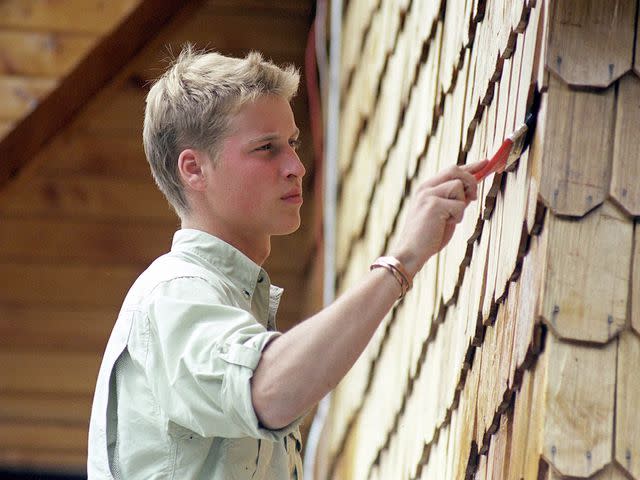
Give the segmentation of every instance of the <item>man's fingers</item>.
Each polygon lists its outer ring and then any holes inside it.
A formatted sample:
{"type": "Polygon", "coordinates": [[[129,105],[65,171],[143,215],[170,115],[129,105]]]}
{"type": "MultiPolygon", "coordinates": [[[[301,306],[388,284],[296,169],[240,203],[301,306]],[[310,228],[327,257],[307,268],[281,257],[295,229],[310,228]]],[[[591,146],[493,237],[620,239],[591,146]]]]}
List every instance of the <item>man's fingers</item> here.
{"type": "Polygon", "coordinates": [[[488,162],[487,158],[484,160],[464,165],[460,167],[463,170],[473,175],[474,173],[478,172],[484,168],[488,162]]]}
{"type": "Polygon", "coordinates": [[[439,173],[425,182],[425,186],[434,188],[449,181],[457,179],[463,183],[465,195],[467,201],[475,200],[477,197],[477,185],[478,183],[472,172],[478,171],[483,168],[486,162],[476,162],[476,163],[463,166],[464,167],[451,167],[439,173]]]}
{"type": "Polygon", "coordinates": [[[457,224],[461,222],[463,218],[466,207],[466,203],[461,201],[448,199],[443,199],[445,209],[448,214],[446,221],[450,224],[457,224]]]}
{"type": "Polygon", "coordinates": [[[454,224],[458,223],[462,220],[467,204],[464,200],[452,199],[435,195],[432,198],[432,203],[433,214],[442,221],[443,221],[449,224],[454,224]]]}
{"type": "Polygon", "coordinates": [[[438,185],[430,189],[430,193],[444,199],[448,199],[462,201],[464,202],[466,199],[466,187],[461,179],[452,179],[438,185]]]}

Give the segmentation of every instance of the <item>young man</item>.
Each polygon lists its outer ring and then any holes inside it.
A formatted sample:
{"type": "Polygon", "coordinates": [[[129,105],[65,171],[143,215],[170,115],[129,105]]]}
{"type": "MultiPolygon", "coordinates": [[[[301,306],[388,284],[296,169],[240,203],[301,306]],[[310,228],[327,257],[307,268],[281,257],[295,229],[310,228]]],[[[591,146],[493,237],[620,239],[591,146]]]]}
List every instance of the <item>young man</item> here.
{"type": "Polygon", "coordinates": [[[196,53],[188,47],[148,92],[143,145],[156,182],[181,219],[182,229],[175,234],[171,251],[154,262],[136,281],[126,298],[108,344],[98,378],[90,424],[88,469],[89,479],[301,479],[299,422],[304,414],[340,381],[362,352],[382,318],[407,289],[416,271],[448,242],[468,203],[476,198],[476,182],[472,174],[484,164],[449,169],[420,186],[410,206],[412,210],[399,241],[354,288],[342,295],[334,304],[284,334],[276,333],[274,319],[282,290],[272,285],[261,266],[270,253],[270,236],[288,234],[299,228],[304,168],[296,152],[299,134],[289,103],[297,89],[299,78],[294,68],[280,69],[254,52],[241,60],[212,53],[196,53]]]}

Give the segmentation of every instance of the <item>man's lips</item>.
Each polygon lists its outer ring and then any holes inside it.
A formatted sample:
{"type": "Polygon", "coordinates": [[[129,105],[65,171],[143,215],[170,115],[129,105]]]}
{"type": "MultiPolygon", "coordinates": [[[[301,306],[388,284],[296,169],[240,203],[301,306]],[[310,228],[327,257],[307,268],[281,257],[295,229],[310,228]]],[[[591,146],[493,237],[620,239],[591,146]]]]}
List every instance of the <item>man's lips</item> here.
{"type": "Polygon", "coordinates": [[[292,190],[288,192],[288,193],[281,197],[283,200],[291,198],[300,197],[302,196],[302,191],[299,189],[295,189],[297,190],[292,190]]]}
{"type": "Polygon", "coordinates": [[[297,202],[302,202],[302,193],[301,189],[296,189],[290,191],[280,198],[283,200],[290,202],[299,203],[297,202]]]}

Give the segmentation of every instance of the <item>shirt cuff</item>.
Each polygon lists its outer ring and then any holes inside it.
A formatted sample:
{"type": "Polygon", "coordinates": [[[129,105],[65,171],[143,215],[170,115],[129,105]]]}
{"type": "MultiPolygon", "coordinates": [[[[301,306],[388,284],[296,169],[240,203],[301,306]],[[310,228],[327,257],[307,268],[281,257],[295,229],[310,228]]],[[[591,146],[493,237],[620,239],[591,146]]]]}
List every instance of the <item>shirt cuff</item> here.
{"type": "Polygon", "coordinates": [[[224,375],[221,394],[223,409],[228,418],[250,437],[275,441],[279,441],[298,427],[305,415],[302,415],[284,428],[276,430],[265,428],[260,424],[253,406],[251,390],[251,378],[258,364],[264,349],[268,343],[282,333],[276,332],[266,332],[254,336],[244,344],[234,344],[222,346],[219,357],[228,364],[224,375]]]}

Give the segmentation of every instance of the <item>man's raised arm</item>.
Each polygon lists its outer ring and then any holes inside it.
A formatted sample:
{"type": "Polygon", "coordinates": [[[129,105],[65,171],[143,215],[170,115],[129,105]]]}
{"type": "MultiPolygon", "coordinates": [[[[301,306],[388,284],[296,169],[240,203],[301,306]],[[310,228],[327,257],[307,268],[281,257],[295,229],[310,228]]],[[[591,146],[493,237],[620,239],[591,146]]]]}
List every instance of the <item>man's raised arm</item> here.
{"type": "MultiPolygon", "coordinates": [[[[351,288],[329,306],[271,342],[266,348],[252,378],[252,401],[259,420],[266,428],[277,429],[285,427],[316,404],[321,398],[334,388],[353,365],[366,346],[379,324],[402,293],[401,276],[392,275],[392,269],[378,268],[366,274],[361,283],[351,288]]],[[[411,280],[430,257],[442,249],[452,237],[455,227],[462,219],[466,207],[477,198],[477,183],[473,175],[485,165],[484,161],[465,166],[449,168],[420,185],[411,200],[410,211],[398,239],[387,254],[400,260],[411,280]]]]}

